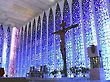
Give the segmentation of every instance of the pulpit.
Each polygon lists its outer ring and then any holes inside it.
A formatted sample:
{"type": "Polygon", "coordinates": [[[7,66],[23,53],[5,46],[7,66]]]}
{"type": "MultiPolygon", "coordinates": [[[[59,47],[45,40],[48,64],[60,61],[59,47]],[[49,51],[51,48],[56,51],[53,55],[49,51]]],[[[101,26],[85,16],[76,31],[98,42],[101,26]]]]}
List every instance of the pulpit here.
{"type": "Polygon", "coordinates": [[[5,75],[4,69],[5,68],[0,68],[0,77],[3,77],[4,73],[5,75]]]}
{"type": "Polygon", "coordinates": [[[93,45],[92,44],[89,48],[88,46],[88,55],[90,58],[90,79],[93,80],[104,80],[104,71],[102,63],[101,56],[99,53],[99,49],[98,51],[97,46],[93,45]]]}

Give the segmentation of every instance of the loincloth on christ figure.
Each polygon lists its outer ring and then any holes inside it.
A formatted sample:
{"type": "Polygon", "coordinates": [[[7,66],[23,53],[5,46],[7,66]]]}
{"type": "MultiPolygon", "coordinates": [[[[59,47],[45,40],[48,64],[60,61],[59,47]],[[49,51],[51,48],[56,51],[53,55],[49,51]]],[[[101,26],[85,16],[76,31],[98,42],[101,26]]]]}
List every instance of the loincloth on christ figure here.
{"type": "Polygon", "coordinates": [[[66,52],[65,43],[61,41],[60,44],[60,52],[61,50],[63,60],[67,59],[66,58],[66,52]]]}

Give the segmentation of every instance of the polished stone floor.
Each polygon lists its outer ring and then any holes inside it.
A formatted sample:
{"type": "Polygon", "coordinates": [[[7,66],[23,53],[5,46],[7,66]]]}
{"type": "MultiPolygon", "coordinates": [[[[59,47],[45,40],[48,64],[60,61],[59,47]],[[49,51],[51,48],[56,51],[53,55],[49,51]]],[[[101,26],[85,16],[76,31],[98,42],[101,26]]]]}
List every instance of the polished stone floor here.
{"type": "Polygon", "coordinates": [[[86,78],[44,78],[46,79],[38,78],[0,78],[0,82],[110,82],[110,80],[90,80],[86,78]]]}
{"type": "Polygon", "coordinates": [[[86,78],[59,78],[61,79],[57,78],[44,79],[38,78],[34,79],[36,78],[32,78],[28,80],[30,81],[28,82],[110,82],[109,80],[90,80],[86,78]]]}

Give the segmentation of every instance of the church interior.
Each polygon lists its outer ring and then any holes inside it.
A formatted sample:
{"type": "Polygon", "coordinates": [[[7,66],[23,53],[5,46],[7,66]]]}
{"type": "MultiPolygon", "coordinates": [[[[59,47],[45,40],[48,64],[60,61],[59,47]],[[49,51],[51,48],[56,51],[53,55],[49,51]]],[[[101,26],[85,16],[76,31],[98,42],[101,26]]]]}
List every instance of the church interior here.
{"type": "MultiPolygon", "coordinates": [[[[25,78],[29,79],[30,77],[31,81],[34,77],[35,82],[37,82],[37,79],[39,80],[38,82],[48,82],[44,80],[46,78],[51,79],[52,81],[49,80],[49,82],[54,82],[52,78],[57,78],[56,82],[60,82],[63,80],[57,80],[64,78],[65,82],[72,82],[67,78],[71,78],[80,81],[77,79],[82,79],[88,82],[92,82],[91,79],[94,82],[102,82],[110,80],[110,63],[109,65],[110,59],[110,23],[110,0],[0,0],[0,79],[3,78],[25,78]],[[78,26],[74,28],[72,28],[67,31],[63,31],[60,25],[62,24],[62,20],[64,20],[66,24],[64,24],[64,28],[67,29],[72,25],[78,24],[78,26]],[[62,38],[62,34],[52,34],[55,32],[60,32],[60,31],[64,32],[64,34],[63,38],[65,41],[64,48],[62,48],[62,44],[61,45],[62,38]],[[64,61],[63,57],[65,54],[66,60],[66,66],[67,75],[65,80],[64,73],[64,61]],[[63,49],[65,53],[62,52],[62,49],[63,49]],[[103,80],[105,81],[100,81],[103,80]]],[[[75,82],[77,81],[72,81],[75,82]]]]}

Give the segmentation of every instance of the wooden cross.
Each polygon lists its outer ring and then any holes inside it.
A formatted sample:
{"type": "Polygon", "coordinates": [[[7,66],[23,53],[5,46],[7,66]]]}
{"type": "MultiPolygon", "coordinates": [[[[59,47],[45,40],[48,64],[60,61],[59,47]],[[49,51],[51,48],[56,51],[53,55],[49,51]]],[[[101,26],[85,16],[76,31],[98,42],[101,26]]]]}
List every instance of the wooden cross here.
{"type": "Polygon", "coordinates": [[[64,76],[67,77],[67,71],[66,58],[66,53],[65,40],[65,35],[67,31],[73,28],[75,28],[79,25],[78,24],[72,25],[66,28],[64,28],[66,25],[66,23],[63,19],[62,22],[60,25],[62,28],[62,30],[57,31],[51,34],[56,34],[60,35],[61,42],[60,43],[60,49],[62,56],[63,62],[63,66],[64,76]]]}

